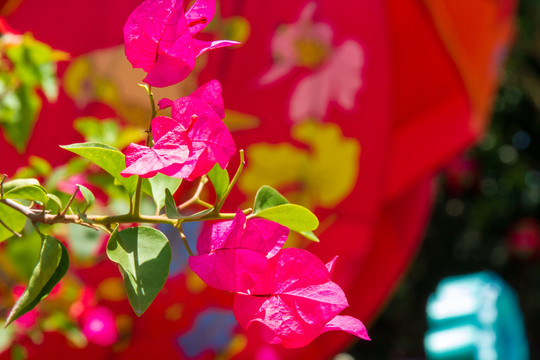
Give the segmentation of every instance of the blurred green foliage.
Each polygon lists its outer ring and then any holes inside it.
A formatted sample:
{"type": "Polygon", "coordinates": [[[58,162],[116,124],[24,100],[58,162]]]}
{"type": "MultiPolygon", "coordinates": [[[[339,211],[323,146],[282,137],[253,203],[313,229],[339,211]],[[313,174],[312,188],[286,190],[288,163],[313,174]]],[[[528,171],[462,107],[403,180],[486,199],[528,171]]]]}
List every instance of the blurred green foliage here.
{"type": "Polygon", "coordinates": [[[68,55],[62,52],[54,50],[47,45],[35,40],[30,34],[20,35],[8,33],[0,34],[0,125],[7,139],[21,154],[25,149],[41,106],[42,101],[37,90],[40,90],[49,102],[55,102],[58,95],[57,62],[61,60],[67,59],[68,55]]]}

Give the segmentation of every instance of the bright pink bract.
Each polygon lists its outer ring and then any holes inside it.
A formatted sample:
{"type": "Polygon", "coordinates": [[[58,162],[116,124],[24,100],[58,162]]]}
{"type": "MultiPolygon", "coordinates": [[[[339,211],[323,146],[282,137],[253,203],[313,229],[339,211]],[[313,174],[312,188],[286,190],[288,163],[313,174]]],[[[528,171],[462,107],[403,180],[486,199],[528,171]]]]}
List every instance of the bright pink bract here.
{"type": "Polygon", "coordinates": [[[273,256],[281,249],[287,238],[289,230],[285,227],[269,220],[259,219],[246,219],[245,213],[238,209],[234,220],[218,222],[204,229],[199,237],[197,244],[198,255],[189,257],[189,266],[204,282],[213,287],[224,291],[243,292],[252,287],[259,281],[263,272],[267,266],[267,259],[273,256]]]}
{"type": "Polygon", "coordinates": [[[144,80],[147,84],[157,87],[164,87],[176,84],[186,78],[193,69],[196,57],[209,50],[238,44],[237,42],[224,40],[211,42],[196,40],[191,36],[202,30],[213,18],[215,11],[215,0],[197,0],[189,10],[184,13],[182,0],[147,0],[142,3],[130,14],[124,26],[124,39],[126,56],[134,68],[141,68],[148,73],[144,80]]]}
{"type": "Polygon", "coordinates": [[[293,248],[287,248],[282,250],[268,261],[268,267],[257,284],[245,294],[237,294],[235,298],[234,311],[236,317],[241,326],[247,329],[253,326],[260,328],[263,338],[268,342],[274,344],[280,343],[285,347],[292,348],[305,346],[321,333],[333,330],[343,330],[364,339],[369,339],[364,325],[358,320],[349,316],[337,316],[348,305],[345,295],[340,287],[330,280],[330,271],[333,265],[333,260],[327,268],[316,256],[305,250],[293,248]]]}
{"type": "Polygon", "coordinates": [[[126,151],[126,169],[120,173],[125,177],[136,175],[148,178],[160,173],[173,177],[192,180],[209,172],[216,163],[225,168],[236,149],[231,134],[221,119],[224,114],[221,92],[221,86],[216,79],[198,88],[192,95],[178,99],[172,103],[172,119],[164,116],[157,117],[152,120],[152,133],[155,142],[152,148],[135,144],[130,144],[126,151]]]}

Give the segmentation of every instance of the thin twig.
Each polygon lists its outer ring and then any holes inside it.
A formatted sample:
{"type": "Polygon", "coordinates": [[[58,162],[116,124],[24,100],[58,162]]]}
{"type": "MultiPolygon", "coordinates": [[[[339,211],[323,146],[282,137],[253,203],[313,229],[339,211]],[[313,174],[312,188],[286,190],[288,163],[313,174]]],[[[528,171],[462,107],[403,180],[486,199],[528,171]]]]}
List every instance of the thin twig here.
{"type": "Polygon", "coordinates": [[[207,208],[210,209],[214,207],[215,206],[207,202],[200,199],[198,199],[194,202],[197,204],[207,208]]]}
{"type": "MultiPolygon", "coordinates": [[[[156,110],[155,102],[151,86],[143,84],[138,85],[146,89],[149,99],[151,106],[151,112],[150,121],[148,126],[146,139],[145,144],[146,147],[153,147],[152,127],[151,122],[155,118],[157,113],[156,110]]],[[[140,205],[142,194],[142,182],[143,180],[141,176],[137,176],[137,181],[135,194],[132,206],[130,210],[130,213],[137,216],[140,215],[140,205]]]]}
{"type": "Polygon", "coordinates": [[[65,207],[58,216],[62,217],[66,217],[65,216],[70,206],[74,200],[76,196],[79,191],[79,187],[77,187],[75,191],[69,200],[65,207]]]}
{"type": "MultiPolygon", "coordinates": [[[[70,223],[90,225],[96,227],[103,226],[110,230],[111,224],[122,223],[142,223],[167,224],[177,226],[178,219],[170,219],[164,215],[156,216],[142,215],[136,216],[132,214],[127,214],[111,216],[99,215],[86,215],[86,219],[92,223],[83,221],[78,215],[53,215],[36,210],[31,209],[11,199],[0,199],[0,202],[16,210],[24,215],[33,223],[41,223],[51,225],[61,223],[70,223]]],[[[215,220],[227,220],[235,218],[235,213],[217,213],[212,212],[200,218],[192,218],[188,217],[181,220],[184,222],[215,220]]],[[[245,209],[244,213],[249,214],[252,209],[245,209]]]]}
{"type": "Polygon", "coordinates": [[[179,220],[177,224],[177,228],[179,232],[181,238],[185,248],[189,255],[189,256],[193,256],[193,253],[190,247],[186,237],[183,231],[182,226],[182,221],[179,220]]]}
{"type": "Polygon", "coordinates": [[[7,177],[7,174],[3,174],[2,180],[0,182],[0,197],[3,197],[4,195],[4,183],[7,177]]]}
{"type": "Polygon", "coordinates": [[[240,162],[237,170],[234,176],[221,199],[216,205],[214,213],[218,214],[225,202],[230,192],[239,178],[245,164],[244,155],[244,151],[242,148],[240,151],[239,149],[240,158],[240,162]]]}
{"type": "MultiPolygon", "coordinates": [[[[197,188],[193,196],[189,199],[177,207],[179,211],[184,209],[194,203],[198,203],[199,197],[204,187],[208,181],[208,179],[206,176],[202,176],[200,180],[197,188]]],[[[211,204],[210,207],[214,207],[211,204]]]]}

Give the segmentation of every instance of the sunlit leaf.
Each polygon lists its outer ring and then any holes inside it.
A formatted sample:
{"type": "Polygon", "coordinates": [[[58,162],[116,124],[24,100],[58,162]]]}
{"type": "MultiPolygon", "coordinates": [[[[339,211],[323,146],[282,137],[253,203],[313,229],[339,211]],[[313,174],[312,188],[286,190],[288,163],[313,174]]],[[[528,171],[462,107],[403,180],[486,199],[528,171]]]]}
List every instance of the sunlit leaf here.
{"type": "Polygon", "coordinates": [[[13,307],[6,321],[7,325],[34,308],[43,298],[47,296],[54,287],[61,279],[67,271],[69,266],[69,259],[67,251],[63,244],[51,236],[45,235],[43,241],[38,262],[35,267],[29,281],[28,285],[13,307]]]}
{"type": "Polygon", "coordinates": [[[174,178],[158,173],[153,177],[148,179],[151,187],[152,197],[156,205],[156,207],[159,211],[165,204],[165,189],[169,190],[172,195],[177,190],[181,183],[182,179],[174,178]]]}
{"type": "Polygon", "coordinates": [[[117,149],[109,145],[97,142],[87,142],[67,145],[60,147],[77,154],[85,158],[100,167],[114,177],[116,181],[123,185],[131,195],[135,192],[137,182],[136,177],[125,178],[120,175],[120,173],[125,167],[125,155],[117,149]]]}
{"type": "Polygon", "coordinates": [[[168,240],[163,233],[153,228],[147,227],[133,227],[119,231],[115,230],[109,240],[107,247],[107,255],[113,261],[119,264],[129,300],[136,314],[140,316],[149,306],[162,288],[168,276],[171,257],[171,249],[168,240]]]}
{"type": "Polygon", "coordinates": [[[16,232],[20,232],[24,227],[26,221],[26,217],[21,213],[2,203],[0,203],[0,219],[2,223],[0,223],[0,241],[3,241],[15,235],[2,224],[3,223],[7,225],[12,230],[16,232]]]}
{"type": "Polygon", "coordinates": [[[78,187],[85,200],[86,205],[82,212],[83,213],[91,206],[93,205],[95,201],[95,197],[91,191],[83,185],[77,184],[78,187]]]}
{"type": "Polygon", "coordinates": [[[216,203],[223,197],[229,185],[229,176],[227,170],[222,169],[217,163],[207,175],[211,182],[215,190],[216,194],[216,203]]]}
{"type": "Polygon", "coordinates": [[[7,192],[19,187],[23,186],[34,185],[40,185],[39,181],[37,179],[29,178],[27,179],[17,179],[6,182],[5,182],[3,186],[4,192],[7,192]]]}
{"type": "Polygon", "coordinates": [[[276,222],[287,227],[292,230],[299,232],[307,231],[311,231],[317,228],[319,224],[317,217],[309,210],[299,205],[291,204],[284,204],[262,210],[257,213],[255,216],[276,222]]]}
{"type": "Polygon", "coordinates": [[[258,191],[255,197],[254,204],[254,208],[253,213],[256,214],[262,210],[276,206],[285,204],[289,204],[289,201],[276,190],[270,186],[264,185],[258,191]]]}
{"type": "Polygon", "coordinates": [[[24,185],[26,186],[21,186],[4,193],[4,198],[9,199],[22,199],[41,202],[39,203],[46,204],[48,201],[47,192],[41,186],[37,185],[24,185]]]}
{"type": "Polygon", "coordinates": [[[255,198],[253,214],[279,223],[290,228],[292,230],[296,231],[311,241],[319,242],[318,238],[311,230],[318,228],[318,221],[315,215],[310,212],[309,210],[298,205],[291,205],[285,197],[272,187],[265,185],[258,190],[255,198]],[[297,219],[287,219],[286,216],[302,216],[297,219]],[[285,205],[290,205],[294,207],[280,207],[285,205]],[[278,213],[283,210],[283,214],[278,213]]]}

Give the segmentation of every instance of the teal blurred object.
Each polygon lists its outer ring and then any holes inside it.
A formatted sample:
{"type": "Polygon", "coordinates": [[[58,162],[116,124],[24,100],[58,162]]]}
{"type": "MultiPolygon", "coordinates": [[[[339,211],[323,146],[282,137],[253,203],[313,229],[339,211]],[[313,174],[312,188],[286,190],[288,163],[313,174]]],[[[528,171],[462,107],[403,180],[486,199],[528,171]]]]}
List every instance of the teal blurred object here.
{"type": "Polygon", "coordinates": [[[424,343],[427,359],[438,360],[522,360],[529,359],[529,354],[523,319],[517,297],[512,289],[496,274],[489,271],[462,276],[449,277],[442,280],[437,287],[436,292],[429,297],[427,307],[428,331],[425,336],[424,343]]]}

